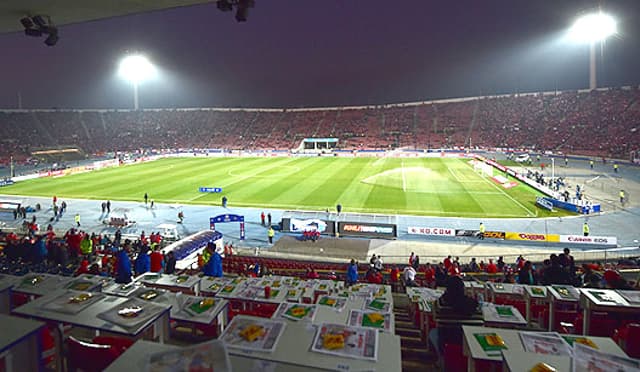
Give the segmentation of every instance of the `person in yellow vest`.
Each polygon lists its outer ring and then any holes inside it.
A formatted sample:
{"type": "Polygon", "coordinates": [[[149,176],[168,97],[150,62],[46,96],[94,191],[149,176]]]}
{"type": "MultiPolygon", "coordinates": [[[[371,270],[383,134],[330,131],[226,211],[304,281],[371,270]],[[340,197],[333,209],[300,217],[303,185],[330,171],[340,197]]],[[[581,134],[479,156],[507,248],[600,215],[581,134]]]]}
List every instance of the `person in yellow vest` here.
{"type": "Polygon", "coordinates": [[[583,234],[585,237],[589,235],[590,230],[587,222],[584,222],[583,227],[583,234]]]}
{"type": "Polygon", "coordinates": [[[618,173],[618,164],[616,163],[614,163],[613,167],[614,173],[618,173]]]}
{"type": "Polygon", "coordinates": [[[268,238],[269,244],[273,244],[273,238],[275,234],[275,232],[273,228],[271,227],[269,227],[268,232],[268,238]]]}
{"type": "Polygon", "coordinates": [[[621,205],[623,205],[624,207],[625,199],[626,196],[624,190],[620,190],[619,195],[621,205]]]}
{"type": "Polygon", "coordinates": [[[81,253],[86,257],[91,257],[91,256],[93,252],[93,243],[88,234],[85,234],[85,235],[80,244],[81,253]]]}
{"type": "Polygon", "coordinates": [[[485,228],[484,224],[481,222],[479,226],[479,234],[478,238],[482,240],[484,240],[485,228]]]}
{"type": "Polygon", "coordinates": [[[76,212],[75,218],[75,222],[78,228],[79,227],[81,226],[80,221],[80,215],[77,213],[76,212]]]}
{"type": "Polygon", "coordinates": [[[589,163],[590,165],[590,169],[593,169],[594,167],[594,161],[592,160],[591,159],[589,163]]]}

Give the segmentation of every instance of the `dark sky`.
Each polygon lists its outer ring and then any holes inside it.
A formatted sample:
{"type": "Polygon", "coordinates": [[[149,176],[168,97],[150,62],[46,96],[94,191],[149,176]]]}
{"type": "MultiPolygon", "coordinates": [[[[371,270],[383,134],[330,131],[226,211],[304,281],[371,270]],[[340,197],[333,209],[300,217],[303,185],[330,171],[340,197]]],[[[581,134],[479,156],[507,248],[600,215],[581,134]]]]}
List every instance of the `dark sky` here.
{"type": "Polygon", "coordinates": [[[502,93],[577,89],[588,87],[588,47],[568,44],[559,40],[577,15],[600,4],[618,19],[619,35],[608,40],[599,60],[599,86],[640,85],[640,0],[603,1],[585,0],[402,0],[257,0],[247,23],[237,23],[232,13],[219,12],[212,4],[123,17],[61,27],[58,46],[47,48],[40,39],[29,38],[20,33],[0,35],[0,107],[15,108],[19,91],[25,108],[126,108],[132,105],[132,87],[115,76],[119,58],[128,50],[142,50],[161,70],[161,79],[140,86],[141,107],[298,107],[392,103],[502,93]]]}

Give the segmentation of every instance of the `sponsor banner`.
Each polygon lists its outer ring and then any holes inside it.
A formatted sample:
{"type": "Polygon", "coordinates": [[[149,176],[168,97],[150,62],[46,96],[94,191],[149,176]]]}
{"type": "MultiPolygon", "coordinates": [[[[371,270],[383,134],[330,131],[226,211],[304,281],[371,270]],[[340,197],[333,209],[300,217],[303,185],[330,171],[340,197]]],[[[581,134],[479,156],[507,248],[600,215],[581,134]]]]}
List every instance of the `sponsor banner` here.
{"type": "Polygon", "coordinates": [[[505,232],[501,231],[485,231],[484,236],[486,238],[493,239],[497,239],[504,240],[506,235],[505,232]]]}
{"type": "Polygon", "coordinates": [[[363,223],[365,222],[338,222],[338,231],[340,235],[349,236],[369,237],[378,238],[393,238],[397,237],[397,225],[393,224],[363,223]]]}
{"type": "Polygon", "coordinates": [[[420,235],[435,236],[456,236],[456,230],[448,228],[426,227],[408,227],[408,234],[420,235]]]}
{"type": "Polygon", "coordinates": [[[552,202],[546,198],[540,197],[536,197],[536,204],[550,211],[554,210],[553,209],[553,202],[552,202]]]}
{"type": "Polygon", "coordinates": [[[560,235],[560,242],[565,243],[579,244],[602,245],[617,245],[617,237],[605,236],[592,236],[570,235],[560,235]]]}
{"type": "Polygon", "coordinates": [[[456,232],[456,236],[461,237],[474,237],[479,235],[479,230],[465,230],[457,229],[456,232]]]}
{"type": "Polygon", "coordinates": [[[325,221],[318,219],[307,219],[303,220],[291,218],[289,222],[289,231],[292,232],[317,231],[321,233],[325,232],[327,228],[327,224],[325,221]]]}
{"type": "Polygon", "coordinates": [[[510,232],[506,232],[505,237],[506,240],[530,241],[537,242],[560,242],[560,235],[554,234],[544,234],[530,233],[510,232]]]}
{"type": "Polygon", "coordinates": [[[206,193],[220,193],[222,192],[222,188],[216,187],[199,187],[199,192],[206,193]]]}

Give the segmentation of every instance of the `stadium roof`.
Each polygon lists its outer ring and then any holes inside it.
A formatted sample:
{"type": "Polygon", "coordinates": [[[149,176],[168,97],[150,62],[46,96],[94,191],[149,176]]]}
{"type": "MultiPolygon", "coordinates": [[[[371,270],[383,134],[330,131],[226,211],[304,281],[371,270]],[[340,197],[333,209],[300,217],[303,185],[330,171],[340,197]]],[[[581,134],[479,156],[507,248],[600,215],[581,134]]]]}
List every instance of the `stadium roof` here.
{"type": "Polygon", "coordinates": [[[0,4],[0,33],[10,33],[24,30],[19,20],[25,16],[41,15],[50,17],[53,24],[58,26],[126,15],[136,13],[200,4],[210,2],[216,2],[217,0],[120,0],[97,1],[77,0],[52,0],[48,1],[36,0],[2,0],[0,4]]]}

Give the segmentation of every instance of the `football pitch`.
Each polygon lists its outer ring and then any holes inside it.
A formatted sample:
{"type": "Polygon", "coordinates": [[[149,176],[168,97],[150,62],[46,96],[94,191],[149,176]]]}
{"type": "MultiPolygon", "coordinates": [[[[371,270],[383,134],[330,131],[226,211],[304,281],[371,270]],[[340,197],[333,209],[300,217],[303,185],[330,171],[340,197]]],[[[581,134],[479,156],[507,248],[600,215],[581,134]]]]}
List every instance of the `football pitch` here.
{"type": "Polygon", "coordinates": [[[551,213],[535,207],[535,197],[541,194],[522,183],[510,189],[506,189],[475,172],[468,159],[426,158],[354,158],[298,157],[258,158],[227,157],[223,158],[171,158],[55,178],[44,178],[25,181],[0,189],[3,194],[85,199],[141,201],[146,192],[156,203],[220,205],[223,194],[228,198],[229,206],[280,209],[335,211],[335,206],[341,203],[344,212],[351,212],[459,217],[545,217],[551,213]],[[197,190],[201,187],[218,187],[223,189],[223,193],[202,193],[197,190]]]}

